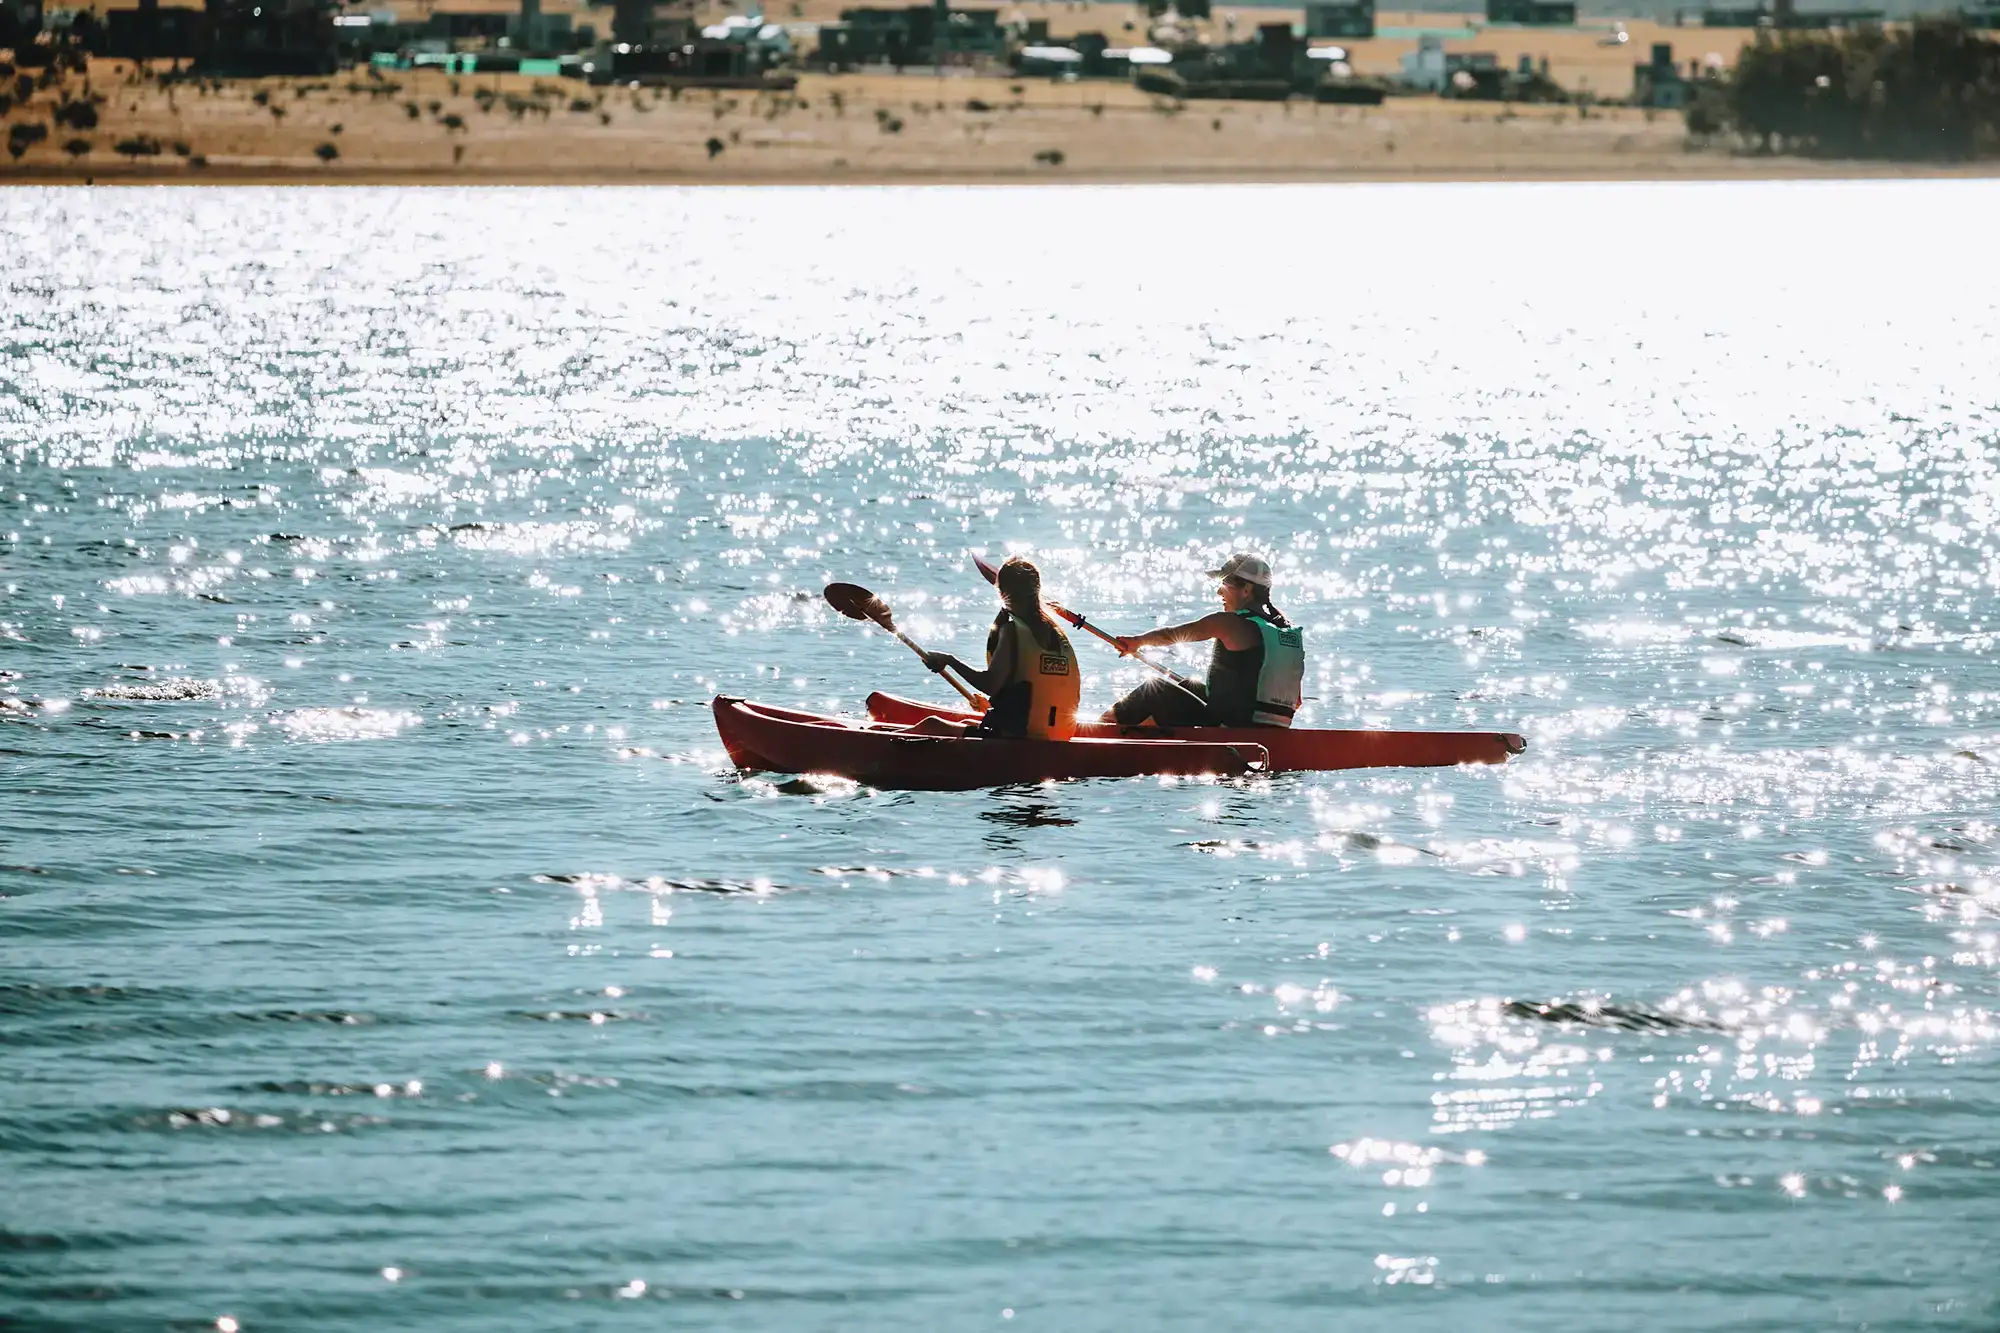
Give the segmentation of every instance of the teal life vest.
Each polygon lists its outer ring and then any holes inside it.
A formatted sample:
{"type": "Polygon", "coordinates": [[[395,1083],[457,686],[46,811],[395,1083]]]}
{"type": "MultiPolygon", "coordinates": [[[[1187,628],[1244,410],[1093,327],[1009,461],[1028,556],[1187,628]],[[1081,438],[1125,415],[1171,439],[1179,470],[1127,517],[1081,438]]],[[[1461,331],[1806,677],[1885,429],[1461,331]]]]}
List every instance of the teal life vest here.
{"type": "Polygon", "coordinates": [[[1259,629],[1259,642],[1249,650],[1231,651],[1219,639],[1215,644],[1207,681],[1209,704],[1218,724],[1228,726],[1261,725],[1289,727],[1301,703],[1305,659],[1302,630],[1296,627],[1281,628],[1253,610],[1237,612],[1259,629]]]}

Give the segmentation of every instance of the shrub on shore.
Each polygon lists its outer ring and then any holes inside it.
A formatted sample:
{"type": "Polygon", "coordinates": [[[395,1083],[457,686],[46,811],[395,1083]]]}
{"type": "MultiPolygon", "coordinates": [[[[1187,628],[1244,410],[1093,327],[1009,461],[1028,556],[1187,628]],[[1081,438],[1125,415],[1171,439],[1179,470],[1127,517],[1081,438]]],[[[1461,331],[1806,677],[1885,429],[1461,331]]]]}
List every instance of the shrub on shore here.
{"type": "Polygon", "coordinates": [[[58,104],[53,116],[55,123],[81,132],[98,128],[99,118],[96,107],[92,100],[86,98],[74,101],[65,100],[58,104]]]}
{"type": "Polygon", "coordinates": [[[1796,153],[1809,156],[1909,160],[1960,160],[2000,154],[2000,41],[1987,40],[1955,19],[1923,19],[1893,31],[1871,26],[1842,33],[1763,33],[1743,52],[1734,71],[1715,88],[1701,90],[1686,111],[1689,135],[1701,139],[1729,133],[1759,151],[1796,153]]]}
{"type": "Polygon", "coordinates": [[[7,145],[10,156],[17,160],[25,155],[29,147],[48,138],[48,126],[39,122],[18,122],[9,126],[7,145]]]}

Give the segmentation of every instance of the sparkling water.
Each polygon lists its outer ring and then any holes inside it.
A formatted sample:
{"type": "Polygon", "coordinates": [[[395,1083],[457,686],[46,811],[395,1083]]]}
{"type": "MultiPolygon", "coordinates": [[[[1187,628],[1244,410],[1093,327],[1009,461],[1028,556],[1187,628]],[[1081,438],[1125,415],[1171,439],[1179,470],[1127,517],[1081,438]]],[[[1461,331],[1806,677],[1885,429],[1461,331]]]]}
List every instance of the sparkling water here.
{"type": "MultiPolygon", "coordinates": [[[[2000,1210],[2000,278],[1986,260],[2000,187],[1982,182],[899,190],[34,190],[0,196],[0,1075],[0,1313],[37,1328],[1422,1329],[1993,1328],[2000,1210]],[[1237,549],[1266,555],[1310,652],[1304,725],[1518,730],[1531,748],[1505,767],[1077,783],[937,796],[729,768],[707,710],[716,693],[852,715],[871,689],[949,700],[909,651],[819,598],[833,579],[872,587],[920,643],[975,656],[995,606],[972,550],[1036,559],[1051,595],[1128,632],[1213,609],[1212,565],[1237,549]]],[[[1079,637],[1090,712],[1143,677],[1079,637]]]]}

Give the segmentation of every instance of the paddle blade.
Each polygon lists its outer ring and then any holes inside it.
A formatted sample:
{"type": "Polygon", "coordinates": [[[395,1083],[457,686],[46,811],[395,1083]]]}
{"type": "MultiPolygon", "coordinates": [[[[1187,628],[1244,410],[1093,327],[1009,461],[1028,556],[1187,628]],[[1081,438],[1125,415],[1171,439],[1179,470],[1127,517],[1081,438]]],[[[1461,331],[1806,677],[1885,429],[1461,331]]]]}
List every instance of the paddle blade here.
{"type": "Polygon", "coordinates": [[[828,603],[842,615],[855,620],[871,621],[894,633],[895,627],[891,609],[881,598],[864,587],[848,583],[835,583],[827,586],[824,595],[828,603]]]}

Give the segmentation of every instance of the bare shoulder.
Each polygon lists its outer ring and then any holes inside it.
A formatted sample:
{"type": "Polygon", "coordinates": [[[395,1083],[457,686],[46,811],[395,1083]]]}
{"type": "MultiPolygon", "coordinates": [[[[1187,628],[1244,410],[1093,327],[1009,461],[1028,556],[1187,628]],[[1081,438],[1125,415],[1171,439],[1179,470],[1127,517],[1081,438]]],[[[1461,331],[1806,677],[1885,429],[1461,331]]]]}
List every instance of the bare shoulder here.
{"type": "Polygon", "coordinates": [[[1244,651],[1254,646],[1259,640],[1258,630],[1242,616],[1226,611],[1211,613],[1199,622],[1204,631],[1204,637],[1220,640],[1230,651],[1244,651]]]}
{"type": "Polygon", "coordinates": [[[989,654],[989,665],[993,670],[1004,673],[1011,673],[1018,651],[1016,639],[1020,629],[1011,618],[997,628],[989,654]]]}

